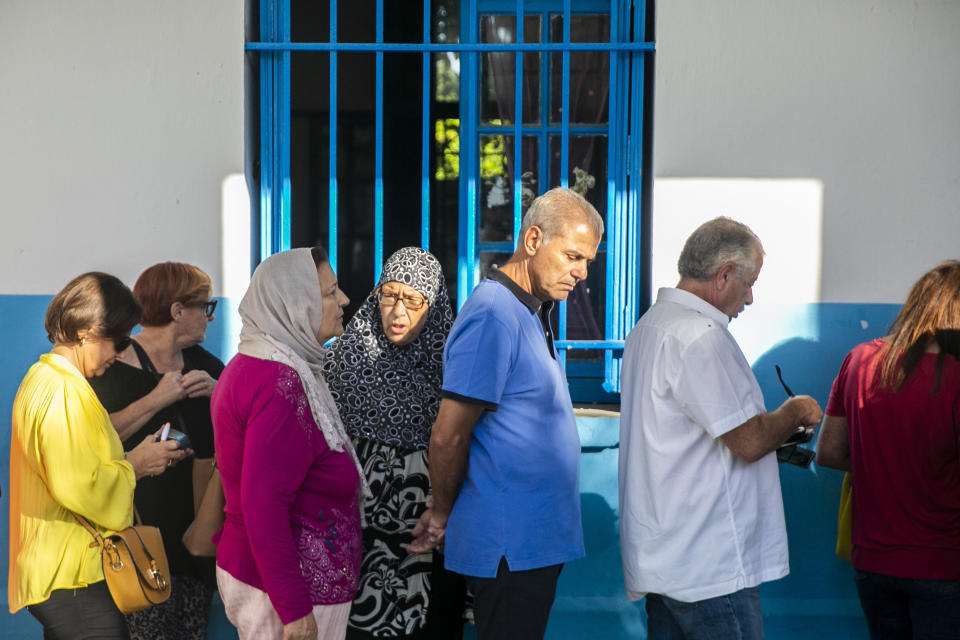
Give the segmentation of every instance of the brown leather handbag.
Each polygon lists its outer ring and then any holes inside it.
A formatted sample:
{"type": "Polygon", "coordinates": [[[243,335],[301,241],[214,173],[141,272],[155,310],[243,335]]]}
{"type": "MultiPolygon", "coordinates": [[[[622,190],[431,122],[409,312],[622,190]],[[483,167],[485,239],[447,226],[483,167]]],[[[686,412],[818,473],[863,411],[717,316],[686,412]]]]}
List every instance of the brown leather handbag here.
{"type": "Polygon", "coordinates": [[[204,459],[195,459],[193,463],[193,481],[195,518],[183,535],[182,542],[191,555],[203,557],[216,557],[217,545],[210,540],[222,526],[225,520],[225,498],[219,472],[214,457],[204,459]]]}
{"type": "Polygon", "coordinates": [[[77,514],[75,516],[94,538],[91,547],[100,546],[103,571],[111,596],[119,610],[125,614],[142,610],[167,600],[171,595],[170,574],[160,531],[155,527],[142,525],[139,514],[135,512],[137,524],[104,538],[87,519],[77,514]]]}

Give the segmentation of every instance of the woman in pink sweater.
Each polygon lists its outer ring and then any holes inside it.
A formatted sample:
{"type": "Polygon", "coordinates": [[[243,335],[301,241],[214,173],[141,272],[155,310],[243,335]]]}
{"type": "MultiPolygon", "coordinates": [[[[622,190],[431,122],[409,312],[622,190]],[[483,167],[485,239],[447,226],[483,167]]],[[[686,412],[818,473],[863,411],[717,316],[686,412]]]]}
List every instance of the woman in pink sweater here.
{"type": "Polygon", "coordinates": [[[226,521],[218,540],[217,577],[228,618],[238,628],[240,638],[329,639],[344,638],[351,601],[357,588],[361,549],[360,496],[363,475],[322,375],[323,343],[342,332],[343,307],[348,303],[321,249],[294,249],[270,257],[257,268],[238,310],[243,322],[239,352],[226,367],[211,398],[216,454],[226,498],[226,521]]]}

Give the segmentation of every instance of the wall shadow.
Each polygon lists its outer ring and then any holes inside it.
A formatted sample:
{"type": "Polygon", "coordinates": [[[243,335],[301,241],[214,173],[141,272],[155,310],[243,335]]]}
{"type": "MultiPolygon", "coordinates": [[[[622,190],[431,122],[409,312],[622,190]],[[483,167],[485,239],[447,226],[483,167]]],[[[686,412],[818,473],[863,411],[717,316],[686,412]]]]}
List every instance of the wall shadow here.
{"type": "MultiPolygon", "coordinates": [[[[835,557],[836,523],[842,472],[817,467],[815,461],[808,470],[786,464],[779,465],[787,527],[791,573],[783,579],[761,587],[765,614],[857,616],[861,616],[850,564],[835,557]]],[[[777,343],[753,362],[752,367],[765,398],[766,409],[771,412],[788,397],[777,377],[774,365],[780,366],[786,383],[794,393],[811,395],[825,409],[833,380],[846,354],[857,344],[883,335],[899,309],[899,305],[879,304],[822,304],[812,305],[814,313],[811,336],[788,338],[777,343]]],[[[778,324],[774,322],[768,327],[771,334],[776,333],[778,324]]],[[[808,447],[815,448],[818,431],[808,447]]]]}

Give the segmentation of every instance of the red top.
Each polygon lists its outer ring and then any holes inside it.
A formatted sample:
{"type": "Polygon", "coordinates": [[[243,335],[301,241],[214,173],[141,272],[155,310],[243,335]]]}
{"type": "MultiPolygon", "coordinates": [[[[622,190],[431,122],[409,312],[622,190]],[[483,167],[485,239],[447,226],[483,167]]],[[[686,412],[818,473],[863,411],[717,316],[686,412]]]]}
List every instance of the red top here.
{"type": "Polygon", "coordinates": [[[282,364],[237,354],[226,367],[217,384],[211,402],[217,460],[226,499],[226,520],[218,544],[217,565],[241,581],[266,592],[284,625],[310,613],[313,605],[351,602],[357,590],[361,552],[359,497],[360,478],[349,452],[332,452],[314,421],[301,381],[294,369],[282,364]]]}
{"type": "Polygon", "coordinates": [[[938,354],[926,354],[898,393],[880,388],[877,377],[880,364],[878,353],[884,341],[879,339],[856,346],[845,358],[831,391],[825,414],[846,418],[853,480],[852,521],[852,562],[855,569],[903,578],[953,580],[960,579],[960,461],[958,457],[958,427],[960,423],[960,362],[949,356],[944,357],[940,387],[935,396],[932,392],[938,354]]]}

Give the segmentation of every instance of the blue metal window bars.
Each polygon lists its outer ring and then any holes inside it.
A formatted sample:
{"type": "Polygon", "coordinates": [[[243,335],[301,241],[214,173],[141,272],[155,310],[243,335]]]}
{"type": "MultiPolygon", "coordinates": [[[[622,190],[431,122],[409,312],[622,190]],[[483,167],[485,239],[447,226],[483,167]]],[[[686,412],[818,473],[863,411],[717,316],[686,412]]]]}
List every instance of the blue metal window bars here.
{"type": "Polygon", "coordinates": [[[641,228],[641,182],[643,174],[644,56],[654,51],[654,42],[644,41],[647,25],[646,0],[460,0],[460,42],[431,42],[431,0],[423,0],[423,39],[421,43],[384,43],[384,1],[376,0],[376,36],[374,42],[338,42],[336,0],[329,0],[329,42],[290,42],[290,0],[260,0],[260,41],[245,44],[260,57],[260,138],[259,259],[289,248],[291,241],[291,108],[290,52],[304,51],[328,52],[330,69],[329,112],[329,254],[332,268],[337,269],[338,186],[337,165],[338,52],[373,52],[376,57],[375,151],[374,164],[374,277],[378,279],[383,261],[383,58],[385,52],[419,53],[423,58],[420,232],[422,248],[430,249],[430,158],[433,130],[430,120],[431,90],[431,56],[438,52],[456,52],[460,54],[459,183],[457,306],[461,306],[480,278],[479,257],[480,252],[513,252],[513,242],[481,242],[478,237],[478,220],[481,136],[500,133],[513,137],[513,236],[517,238],[522,214],[520,161],[524,137],[536,137],[540,146],[538,175],[549,176],[549,136],[560,136],[560,185],[540,183],[542,191],[553,186],[568,186],[571,134],[604,134],[607,139],[606,183],[606,234],[600,248],[605,262],[603,340],[568,340],[566,304],[560,305],[558,346],[564,359],[567,351],[583,349],[603,351],[603,390],[619,393],[620,357],[625,337],[647,302],[641,299],[641,228]],[[586,127],[570,123],[570,87],[571,53],[584,51],[609,53],[608,112],[605,125],[586,127]],[[481,123],[479,102],[481,55],[493,52],[515,54],[514,122],[505,124],[481,123]],[[542,122],[523,122],[523,68],[525,52],[561,55],[560,122],[549,121],[549,77],[540,83],[542,122]],[[609,14],[609,42],[572,42],[571,25],[576,15],[609,14]],[[511,43],[480,42],[480,23],[484,14],[514,14],[516,35],[511,43]],[[540,42],[525,41],[524,17],[542,15],[540,42]],[[550,41],[550,16],[562,16],[562,42],[550,41]]]}

